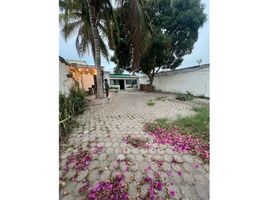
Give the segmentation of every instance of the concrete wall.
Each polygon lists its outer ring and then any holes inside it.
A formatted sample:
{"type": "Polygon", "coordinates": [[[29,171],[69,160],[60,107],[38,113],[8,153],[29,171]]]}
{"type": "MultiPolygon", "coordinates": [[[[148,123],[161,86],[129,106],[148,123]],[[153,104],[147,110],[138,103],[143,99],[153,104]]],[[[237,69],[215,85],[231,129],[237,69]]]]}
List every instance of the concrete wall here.
{"type": "Polygon", "coordinates": [[[69,90],[72,86],[74,83],[74,81],[70,78],[67,77],[68,71],[68,67],[65,63],[59,62],[59,91],[63,93],[68,95],[69,94],[69,90]]]}
{"type": "Polygon", "coordinates": [[[88,88],[93,86],[91,85],[94,85],[94,76],[90,74],[82,74],[81,77],[81,85],[84,90],[84,91],[88,91],[88,88]]]}
{"type": "MultiPolygon", "coordinates": [[[[195,95],[204,95],[209,98],[209,65],[202,65],[199,67],[190,68],[186,69],[182,69],[168,72],[164,72],[157,75],[155,77],[153,84],[155,90],[159,90],[165,92],[170,92],[174,93],[181,92],[186,93],[184,92],[188,91],[195,95]]],[[[139,84],[148,84],[147,80],[150,80],[146,77],[143,77],[139,79],[139,84]]]]}

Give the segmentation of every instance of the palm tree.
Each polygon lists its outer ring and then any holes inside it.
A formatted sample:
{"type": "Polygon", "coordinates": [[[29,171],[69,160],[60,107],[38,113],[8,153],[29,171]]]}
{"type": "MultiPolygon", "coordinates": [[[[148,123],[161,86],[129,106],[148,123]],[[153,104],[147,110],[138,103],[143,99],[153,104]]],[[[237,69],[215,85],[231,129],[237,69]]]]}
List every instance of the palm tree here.
{"type": "Polygon", "coordinates": [[[66,40],[75,33],[77,34],[76,39],[76,48],[79,56],[83,56],[90,53],[90,47],[93,55],[96,68],[97,72],[97,93],[96,97],[99,99],[103,98],[103,85],[101,64],[100,59],[100,53],[109,61],[109,56],[107,48],[104,41],[100,35],[102,33],[103,38],[107,38],[112,46],[113,42],[112,41],[114,37],[111,31],[109,32],[111,25],[109,24],[114,23],[113,16],[112,6],[108,0],[97,1],[91,2],[95,3],[94,7],[89,0],[60,0],[60,23],[62,27],[61,32],[65,40],[66,40]]]}
{"type": "MultiPolygon", "coordinates": [[[[103,40],[100,36],[101,35],[107,38],[110,46],[115,44],[113,40],[118,36],[112,33],[118,32],[112,30],[116,25],[116,21],[113,12],[113,8],[110,0],[60,0],[59,4],[61,10],[60,21],[63,26],[62,31],[61,31],[65,39],[66,39],[78,29],[77,39],[76,40],[76,48],[79,55],[84,55],[89,52],[89,45],[91,46],[95,64],[97,71],[97,98],[103,98],[103,85],[101,65],[101,60],[100,53],[104,54],[104,57],[108,58],[108,53],[107,48],[103,40]]],[[[128,13],[127,21],[131,29],[131,34],[133,37],[132,65],[132,69],[135,70],[139,62],[141,51],[142,35],[145,22],[145,15],[142,8],[144,0],[116,0],[120,6],[125,8],[128,13]]]]}

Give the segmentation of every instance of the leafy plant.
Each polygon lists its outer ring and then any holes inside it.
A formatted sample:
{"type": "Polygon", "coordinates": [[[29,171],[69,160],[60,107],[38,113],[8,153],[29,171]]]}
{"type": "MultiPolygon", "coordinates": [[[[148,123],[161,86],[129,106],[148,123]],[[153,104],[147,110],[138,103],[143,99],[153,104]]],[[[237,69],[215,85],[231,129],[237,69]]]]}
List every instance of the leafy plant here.
{"type": "Polygon", "coordinates": [[[209,97],[207,97],[204,95],[198,95],[194,97],[204,99],[209,99],[209,97]]]}
{"type": "Polygon", "coordinates": [[[183,132],[194,136],[198,138],[200,138],[207,142],[209,141],[209,108],[207,107],[199,107],[201,108],[196,108],[192,109],[197,113],[193,116],[186,117],[180,118],[175,119],[177,120],[170,120],[166,118],[162,118],[155,120],[155,122],[154,123],[150,123],[146,125],[146,129],[149,131],[153,131],[159,127],[164,129],[168,131],[174,128],[177,128],[178,130],[183,132]]]}
{"type": "Polygon", "coordinates": [[[76,114],[80,114],[84,112],[86,107],[85,94],[79,87],[75,86],[70,89],[70,93],[68,97],[64,94],[60,93],[59,96],[59,119],[60,137],[64,137],[73,127],[77,125],[77,123],[74,119],[73,116],[76,114]]]}
{"type": "Polygon", "coordinates": [[[85,95],[84,91],[79,88],[80,87],[75,86],[70,89],[70,93],[69,97],[72,105],[73,106],[74,114],[80,114],[84,112],[86,107],[85,95]]]}
{"type": "Polygon", "coordinates": [[[150,106],[154,106],[155,104],[156,103],[151,100],[150,99],[148,103],[147,101],[147,105],[150,106]]]}
{"type": "Polygon", "coordinates": [[[192,95],[188,90],[187,93],[180,93],[182,92],[177,93],[177,95],[176,99],[183,101],[185,101],[192,100],[194,97],[193,93],[192,95]]]}

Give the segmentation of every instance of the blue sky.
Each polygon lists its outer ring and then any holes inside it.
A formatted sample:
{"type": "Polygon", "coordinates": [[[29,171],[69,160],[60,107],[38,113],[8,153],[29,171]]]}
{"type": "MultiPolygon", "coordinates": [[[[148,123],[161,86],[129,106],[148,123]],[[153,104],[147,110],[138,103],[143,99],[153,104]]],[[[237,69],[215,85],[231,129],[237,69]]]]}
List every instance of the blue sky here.
{"type": "MultiPolygon", "coordinates": [[[[197,60],[202,59],[202,64],[206,64],[209,63],[209,0],[202,0],[202,2],[206,5],[205,12],[207,15],[208,20],[207,21],[202,28],[200,28],[199,32],[199,36],[197,41],[194,46],[194,48],[191,54],[189,55],[184,56],[184,60],[180,67],[181,68],[190,67],[196,65],[197,65],[197,60]]],[[[90,55],[80,58],[77,53],[76,51],[75,44],[75,35],[72,36],[74,37],[69,38],[67,42],[63,39],[61,35],[59,37],[59,55],[66,59],[83,60],[84,60],[90,65],[94,65],[94,61],[92,55],[90,55]]],[[[113,71],[114,66],[115,68],[115,63],[111,62],[110,60],[109,64],[106,59],[102,58],[101,61],[101,65],[105,67],[105,71],[113,71]]],[[[113,56],[113,51],[109,51],[111,56],[112,54],[113,56]]]]}

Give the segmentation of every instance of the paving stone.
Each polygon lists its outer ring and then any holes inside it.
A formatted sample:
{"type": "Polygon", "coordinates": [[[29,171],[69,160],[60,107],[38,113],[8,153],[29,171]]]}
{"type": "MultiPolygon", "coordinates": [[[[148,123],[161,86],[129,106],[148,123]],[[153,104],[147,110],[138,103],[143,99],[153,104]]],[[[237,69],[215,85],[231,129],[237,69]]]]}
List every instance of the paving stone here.
{"type": "Polygon", "coordinates": [[[209,200],[209,191],[208,187],[200,185],[196,185],[196,191],[199,196],[203,199],[205,200],[209,200]]]}
{"type": "Polygon", "coordinates": [[[81,171],[78,175],[77,177],[77,181],[81,181],[85,178],[87,177],[88,173],[88,172],[86,169],[85,171],[81,171]]]}
{"type": "Polygon", "coordinates": [[[173,158],[178,162],[184,162],[184,161],[181,156],[177,155],[174,155],[173,158]]]}
{"type": "Polygon", "coordinates": [[[144,184],[141,188],[141,192],[140,197],[144,198],[149,191],[150,185],[148,184],[144,184]]]}
{"type": "Polygon", "coordinates": [[[114,148],[112,147],[108,147],[106,150],[107,155],[108,154],[111,154],[114,150],[114,148]]]}
{"type": "Polygon", "coordinates": [[[111,164],[106,160],[104,162],[103,160],[100,164],[101,168],[109,168],[107,167],[111,164]]]}
{"type": "Polygon", "coordinates": [[[170,163],[166,162],[163,162],[162,169],[163,167],[163,170],[167,171],[171,170],[171,168],[170,163]]]}
{"type": "Polygon", "coordinates": [[[140,165],[140,170],[143,171],[151,165],[147,162],[143,161],[141,163],[140,161],[139,167],[140,165]]]}
{"type": "Polygon", "coordinates": [[[195,170],[193,166],[188,163],[184,163],[183,166],[183,167],[186,171],[191,173],[195,170]]]}
{"type": "Polygon", "coordinates": [[[137,195],[137,190],[135,185],[130,183],[128,185],[128,192],[129,196],[131,199],[135,199],[137,195]]]}
{"type": "Polygon", "coordinates": [[[121,152],[121,148],[117,147],[117,149],[116,147],[114,151],[116,154],[120,154],[121,152]]]}
{"type": "Polygon", "coordinates": [[[146,149],[140,149],[140,153],[143,154],[148,154],[148,150],[146,149]]]}
{"type": "Polygon", "coordinates": [[[142,179],[143,175],[140,171],[136,171],[135,174],[135,178],[136,182],[140,182],[142,179]]]}
{"type": "Polygon", "coordinates": [[[90,170],[100,167],[100,162],[98,160],[94,160],[90,163],[89,167],[89,171],[90,170]]]}
{"type": "Polygon", "coordinates": [[[171,163],[171,166],[174,171],[179,172],[177,171],[182,171],[182,169],[180,165],[176,163],[171,163]]]}
{"type": "Polygon", "coordinates": [[[95,181],[95,180],[99,180],[99,171],[100,170],[96,169],[92,171],[91,171],[88,176],[88,178],[91,183],[95,181]]]}
{"type": "Polygon", "coordinates": [[[125,155],[124,154],[120,154],[117,156],[117,160],[121,161],[125,159],[125,155]]]}
{"type": "Polygon", "coordinates": [[[76,172],[75,170],[69,170],[67,174],[64,176],[68,179],[70,179],[75,176],[76,172]]]}
{"type": "Polygon", "coordinates": [[[134,178],[134,173],[129,171],[128,171],[126,172],[125,173],[125,182],[129,182],[127,183],[134,182],[132,181],[136,178],[134,178]]]}
{"type": "Polygon", "coordinates": [[[110,176],[110,171],[109,170],[105,170],[100,176],[100,181],[107,181],[107,180],[110,176]]]}
{"type": "Polygon", "coordinates": [[[139,149],[135,148],[134,147],[131,151],[131,153],[136,154],[140,153],[139,152],[139,149]]]}
{"type": "Polygon", "coordinates": [[[192,200],[198,200],[200,199],[193,188],[192,188],[187,185],[183,185],[182,187],[181,185],[181,192],[184,196],[185,199],[192,200]]]}
{"type": "Polygon", "coordinates": [[[99,158],[100,161],[102,161],[106,160],[107,156],[107,154],[105,153],[101,153],[98,158],[99,158]]]}
{"type": "Polygon", "coordinates": [[[164,155],[164,160],[168,162],[171,162],[172,160],[172,156],[167,154],[164,155]]]}
{"type": "Polygon", "coordinates": [[[172,149],[168,148],[164,151],[168,154],[173,155],[174,155],[174,151],[172,149]]]}
{"type": "Polygon", "coordinates": [[[140,162],[144,160],[143,156],[141,154],[137,154],[136,157],[137,161],[140,162]]]}
{"type": "Polygon", "coordinates": [[[119,147],[119,143],[117,142],[115,142],[115,144],[114,142],[112,146],[116,148],[117,147],[119,147]]]}
{"type": "Polygon", "coordinates": [[[73,194],[67,194],[69,195],[64,196],[61,198],[59,199],[64,200],[75,200],[75,198],[71,195],[73,194]]]}
{"type": "Polygon", "coordinates": [[[192,185],[195,184],[195,181],[193,176],[188,173],[183,173],[182,177],[184,181],[188,184],[192,185]]]}
{"type": "MultiPolygon", "coordinates": [[[[124,172],[130,196],[137,200],[142,198],[137,196],[140,192],[142,186],[136,185],[144,176],[146,174],[154,178],[155,173],[160,173],[160,175],[168,184],[172,185],[179,190],[175,199],[179,200],[182,196],[178,195],[181,189],[185,195],[185,200],[200,199],[204,200],[209,198],[209,165],[203,165],[199,159],[188,154],[184,155],[172,150],[172,147],[168,145],[160,145],[153,142],[154,138],[143,131],[144,123],[151,122],[160,117],[174,118],[178,115],[183,116],[192,115],[195,113],[190,109],[199,104],[192,102],[180,102],[175,99],[175,95],[169,94],[165,95],[169,101],[158,101],[158,107],[147,107],[146,102],[160,95],[156,93],[148,93],[121,91],[118,93],[114,93],[110,102],[102,101],[89,101],[89,108],[81,115],[77,116],[76,120],[83,125],[73,130],[73,134],[70,134],[69,140],[67,145],[61,144],[60,158],[65,158],[60,161],[60,167],[63,168],[66,161],[66,153],[76,153],[80,147],[87,151],[87,142],[91,143],[90,149],[98,145],[104,145],[104,151],[93,155],[93,160],[89,167],[90,168],[84,171],[89,173],[87,177],[90,181],[90,189],[101,180],[106,180],[109,171],[109,176],[113,176],[126,170],[127,165],[121,162],[118,169],[114,169],[113,162],[117,162],[117,158],[121,154],[126,158],[130,158],[129,171],[124,172]],[[127,144],[121,140],[128,135],[143,138],[149,138],[148,143],[151,144],[150,149],[136,148],[129,144],[127,144]],[[153,158],[160,161],[165,161],[162,168],[158,168],[156,163],[152,161],[153,158]],[[145,172],[144,169],[149,166],[146,164],[151,165],[152,170],[145,172]],[[172,163],[173,158],[181,164],[172,163]],[[200,163],[200,168],[195,168],[196,163],[200,163]],[[182,176],[178,176],[178,171],[182,171],[182,176]],[[95,158],[97,162],[94,164],[95,158]],[[170,174],[168,177],[167,172],[170,174]]],[[[81,199],[74,189],[78,185],[71,187],[70,198],[64,197],[66,200],[81,199]]],[[[167,199],[164,190],[157,193],[163,199],[167,199]]],[[[60,190],[60,195],[66,187],[70,188],[69,182],[66,186],[60,190]]],[[[78,179],[82,180],[84,175],[78,174],[78,179]]],[[[69,166],[71,171],[74,166],[69,166]]]]}
{"type": "Polygon", "coordinates": [[[106,142],[105,145],[105,147],[109,147],[113,145],[112,144],[111,142],[106,142]]]}
{"type": "Polygon", "coordinates": [[[206,186],[209,185],[209,181],[207,177],[203,174],[199,173],[200,174],[195,175],[195,179],[198,185],[206,186]]]}
{"type": "Polygon", "coordinates": [[[193,160],[190,155],[183,155],[183,160],[191,164],[193,164],[193,160]]]}

